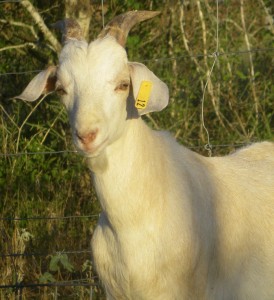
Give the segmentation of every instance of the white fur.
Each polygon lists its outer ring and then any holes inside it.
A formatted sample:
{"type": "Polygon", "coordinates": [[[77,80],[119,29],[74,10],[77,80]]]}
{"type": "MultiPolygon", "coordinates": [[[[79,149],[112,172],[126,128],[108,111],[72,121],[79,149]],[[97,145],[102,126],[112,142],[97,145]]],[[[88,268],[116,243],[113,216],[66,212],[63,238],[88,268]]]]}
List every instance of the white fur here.
{"type": "MultiPolygon", "coordinates": [[[[87,161],[93,175],[94,183],[102,208],[102,212],[92,240],[92,248],[96,269],[106,289],[108,299],[159,300],[191,299],[195,300],[274,299],[274,144],[266,142],[255,144],[227,157],[205,158],[179,145],[168,133],[152,131],[145,125],[132,105],[141,81],[147,79],[154,82],[151,110],[161,110],[167,103],[167,86],[143,65],[128,63],[125,50],[111,37],[94,41],[89,45],[84,42],[69,42],[61,52],[56,84],[63,87],[67,94],[61,98],[68,111],[75,144],[87,157],[87,161]],[[84,135],[97,129],[98,133],[94,141],[84,145],[77,137],[76,132],[84,135]],[[119,82],[132,80],[132,91],[116,90],[119,82]]],[[[31,94],[30,98],[39,97],[38,92],[31,94]]],[[[30,87],[35,90],[35,78],[30,87]]]]}

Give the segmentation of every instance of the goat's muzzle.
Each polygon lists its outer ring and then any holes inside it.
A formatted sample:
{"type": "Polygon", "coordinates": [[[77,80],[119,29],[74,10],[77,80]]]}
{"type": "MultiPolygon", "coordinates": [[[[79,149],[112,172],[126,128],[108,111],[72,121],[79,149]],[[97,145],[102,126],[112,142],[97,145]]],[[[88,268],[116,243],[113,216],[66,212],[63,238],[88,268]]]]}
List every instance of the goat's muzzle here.
{"type": "Polygon", "coordinates": [[[76,136],[81,143],[82,144],[85,146],[87,146],[91,144],[96,138],[98,131],[98,129],[94,129],[96,130],[89,131],[88,133],[82,134],[77,131],[75,132],[76,136]]]}

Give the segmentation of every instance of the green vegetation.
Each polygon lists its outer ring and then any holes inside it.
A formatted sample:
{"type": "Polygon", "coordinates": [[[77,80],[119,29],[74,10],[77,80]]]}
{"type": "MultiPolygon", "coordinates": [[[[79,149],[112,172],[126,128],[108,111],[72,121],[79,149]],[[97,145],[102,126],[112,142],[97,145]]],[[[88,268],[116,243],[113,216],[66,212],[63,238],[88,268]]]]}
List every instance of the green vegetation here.
{"type": "MultiPolygon", "coordinates": [[[[58,63],[58,54],[46,35],[41,30],[25,7],[19,3],[0,3],[0,188],[0,255],[20,253],[25,255],[0,257],[0,285],[59,283],[63,282],[93,284],[93,299],[105,299],[91,262],[90,240],[100,209],[84,159],[74,152],[66,113],[55,94],[38,103],[28,104],[10,98],[19,94],[35,74],[46,66],[58,63]]],[[[273,41],[274,27],[270,0],[219,0],[217,40],[217,14],[216,1],[201,0],[185,1],[115,1],[104,2],[104,14],[105,22],[121,12],[133,9],[146,9],[161,10],[161,16],[135,27],[130,34],[127,45],[130,60],[144,63],[170,86],[170,105],[165,111],[145,117],[152,128],[170,130],[179,142],[205,155],[210,153],[203,147],[209,142],[203,122],[208,130],[213,155],[227,154],[243,144],[264,140],[274,140],[274,104],[273,63],[274,45],[273,41]],[[204,93],[203,114],[202,118],[202,102],[204,93]],[[219,56],[213,56],[217,49],[219,56]],[[214,62],[214,69],[208,78],[214,62]]],[[[0,289],[0,299],[90,299],[90,286],[70,286],[13,288],[0,289]]],[[[65,17],[65,11],[72,15],[68,1],[34,1],[33,5],[47,25],[65,17]]],[[[102,26],[101,1],[82,0],[74,8],[74,17],[84,6],[87,15],[91,16],[88,39],[95,39],[102,26]]]]}

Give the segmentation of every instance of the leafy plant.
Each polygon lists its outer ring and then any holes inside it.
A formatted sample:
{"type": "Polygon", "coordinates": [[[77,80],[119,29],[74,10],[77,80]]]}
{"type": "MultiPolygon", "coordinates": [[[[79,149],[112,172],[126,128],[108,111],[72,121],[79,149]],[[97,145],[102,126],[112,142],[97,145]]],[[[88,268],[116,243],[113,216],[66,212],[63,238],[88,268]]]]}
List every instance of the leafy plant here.
{"type": "MultiPolygon", "coordinates": [[[[66,113],[55,94],[51,95],[39,103],[28,104],[10,99],[19,94],[36,73],[46,66],[58,63],[58,53],[24,6],[18,2],[2,2],[0,6],[0,26],[0,205],[1,226],[0,253],[7,254],[18,252],[46,254],[42,255],[8,257],[0,261],[0,283],[8,285],[18,281],[15,274],[20,274],[20,283],[45,283],[74,278],[84,278],[96,285],[94,295],[95,299],[105,299],[90,260],[90,252],[70,255],[61,252],[47,256],[59,250],[89,249],[90,240],[100,209],[90,178],[89,172],[82,157],[75,154],[66,113]],[[28,242],[19,238],[26,228],[30,234],[28,242]],[[80,218],[62,218],[75,215],[80,218]]],[[[144,118],[152,128],[170,130],[178,141],[203,154],[208,154],[204,147],[208,141],[202,125],[201,110],[201,101],[204,92],[204,121],[209,133],[214,155],[227,154],[239,146],[255,141],[274,138],[273,100],[274,96],[273,69],[273,27],[271,21],[271,0],[260,0],[244,2],[244,10],[240,11],[239,0],[219,1],[218,40],[217,36],[216,1],[116,1],[104,2],[104,17],[105,23],[115,15],[131,9],[149,9],[162,11],[160,16],[133,28],[128,38],[127,51],[130,60],[144,63],[168,84],[170,92],[170,105],[162,112],[144,118]],[[214,61],[217,42],[219,46],[219,54],[206,89],[205,85],[214,61]]],[[[56,22],[72,11],[73,16],[90,17],[87,40],[93,40],[102,28],[101,2],[84,0],[71,11],[70,1],[33,1],[32,4],[46,25],[56,22]],[[86,11],[78,13],[82,6],[86,11]]],[[[50,297],[52,290],[46,288],[33,290],[25,288],[20,296],[11,290],[0,291],[0,298],[40,299],[50,297]]],[[[86,290],[65,287],[57,291],[64,299],[73,294],[77,300],[88,296],[86,290]]]]}

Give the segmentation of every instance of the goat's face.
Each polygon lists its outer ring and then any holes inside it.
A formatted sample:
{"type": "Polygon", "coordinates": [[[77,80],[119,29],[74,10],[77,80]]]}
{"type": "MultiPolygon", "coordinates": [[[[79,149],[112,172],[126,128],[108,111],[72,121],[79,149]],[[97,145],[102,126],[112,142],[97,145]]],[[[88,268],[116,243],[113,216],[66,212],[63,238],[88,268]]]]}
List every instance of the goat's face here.
{"type": "MultiPolygon", "coordinates": [[[[111,24],[100,34],[98,39],[89,44],[81,38],[75,38],[80,31],[79,25],[75,21],[67,20],[65,25],[76,26],[65,30],[65,44],[60,54],[58,67],[50,67],[36,76],[18,98],[28,101],[34,101],[43,94],[53,91],[58,91],[68,112],[75,145],[81,152],[90,157],[98,156],[107,146],[111,144],[121,136],[129,120],[149,112],[162,110],[168,104],[168,87],[145,66],[141,64],[128,62],[127,55],[124,47],[125,37],[123,31],[111,24]],[[135,108],[135,100],[139,94],[140,87],[143,82],[149,82],[152,88],[148,95],[148,103],[146,107],[135,108]],[[69,34],[74,34],[70,39],[69,34]]],[[[130,22],[136,15],[141,21],[156,14],[152,12],[129,12],[124,15],[116,17],[115,22],[121,26],[127,27],[123,22],[130,22]]]]}
{"type": "Polygon", "coordinates": [[[130,76],[126,52],[112,37],[108,37],[101,40],[97,40],[88,45],[84,42],[72,42],[67,44],[61,52],[57,74],[56,89],[60,91],[62,100],[68,112],[74,141],[78,149],[90,156],[96,156],[109,144],[116,140],[124,130],[127,117],[127,99],[129,94],[130,84],[130,76]]]}

